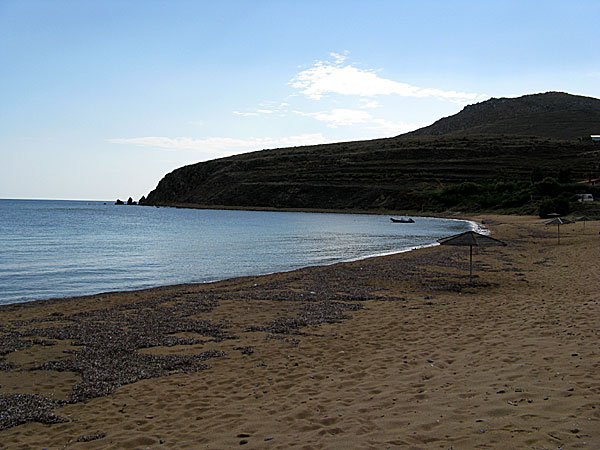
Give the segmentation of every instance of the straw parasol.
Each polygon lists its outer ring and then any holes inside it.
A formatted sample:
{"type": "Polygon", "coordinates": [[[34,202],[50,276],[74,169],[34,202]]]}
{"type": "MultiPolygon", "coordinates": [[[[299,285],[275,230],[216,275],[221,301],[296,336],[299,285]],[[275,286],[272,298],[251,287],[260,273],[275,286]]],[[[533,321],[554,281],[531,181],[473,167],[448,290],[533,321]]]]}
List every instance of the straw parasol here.
{"type": "Polygon", "coordinates": [[[437,240],[440,245],[469,246],[470,248],[470,268],[469,283],[472,284],[472,252],[473,246],[485,247],[488,246],[506,246],[507,244],[503,242],[485,235],[472,231],[462,233],[437,240]]]}
{"type": "Polygon", "coordinates": [[[566,219],[557,217],[549,221],[545,222],[544,221],[545,225],[557,225],[558,244],[560,244],[560,225],[575,223],[573,221],[566,219]]]}
{"type": "Polygon", "coordinates": [[[583,231],[585,234],[585,222],[589,221],[593,221],[596,219],[593,219],[587,216],[579,216],[581,217],[576,217],[574,220],[578,222],[583,222],[583,231]]]}

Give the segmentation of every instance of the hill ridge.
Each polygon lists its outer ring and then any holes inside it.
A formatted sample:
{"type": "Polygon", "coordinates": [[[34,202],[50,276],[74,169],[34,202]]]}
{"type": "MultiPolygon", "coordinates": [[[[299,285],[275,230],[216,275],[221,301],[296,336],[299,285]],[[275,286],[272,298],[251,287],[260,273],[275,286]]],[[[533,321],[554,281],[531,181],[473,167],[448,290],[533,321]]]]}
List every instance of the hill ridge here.
{"type": "MultiPolygon", "coordinates": [[[[569,173],[574,179],[599,178],[600,146],[591,142],[589,129],[600,124],[600,100],[561,93],[545,93],[511,99],[493,99],[463,108],[462,112],[414,132],[389,138],[257,151],[194,164],[179,168],[166,175],[142,203],[153,205],[194,205],[224,207],[349,210],[436,210],[445,204],[444,189],[467,182],[481,184],[504,180],[515,183],[530,182],[535,171],[553,176],[569,173]],[[586,126],[584,135],[579,134],[582,122],[586,126]],[[543,132],[542,136],[531,136],[531,131],[543,132]],[[528,119],[534,120],[532,127],[528,125],[528,119]]],[[[525,189],[521,200],[528,202],[531,195],[525,189]]]]}
{"type": "Polygon", "coordinates": [[[518,97],[493,97],[485,101],[465,106],[459,113],[440,119],[430,125],[400,136],[429,136],[475,134],[504,134],[531,135],[566,139],[583,138],[600,132],[600,99],[554,91],[544,93],[530,94],[518,97]]]}

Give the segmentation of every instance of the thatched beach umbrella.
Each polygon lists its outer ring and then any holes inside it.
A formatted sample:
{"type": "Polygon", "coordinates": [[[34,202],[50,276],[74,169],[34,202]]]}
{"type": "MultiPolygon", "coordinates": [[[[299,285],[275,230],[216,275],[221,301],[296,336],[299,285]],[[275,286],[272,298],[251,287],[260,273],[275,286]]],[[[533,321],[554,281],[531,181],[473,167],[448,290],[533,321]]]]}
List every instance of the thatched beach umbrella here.
{"type": "Polygon", "coordinates": [[[466,246],[470,246],[470,270],[469,283],[472,284],[472,252],[473,246],[477,246],[481,247],[488,246],[506,246],[507,244],[503,242],[485,235],[471,231],[466,232],[455,235],[438,240],[441,245],[466,246]]]}
{"type": "Polygon", "coordinates": [[[560,244],[560,225],[569,224],[574,222],[570,220],[561,218],[555,218],[551,220],[546,222],[545,221],[545,225],[552,225],[556,224],[557,226],[558,244],[560,244]]]}
{"type": "Polygon", "coordinates": [[[585,234],[585,224],[587,221],[591,221],[596,220],[586,216],[575,217],[575,221],[579,222],[583,222],[583,231],[585,234]]]}

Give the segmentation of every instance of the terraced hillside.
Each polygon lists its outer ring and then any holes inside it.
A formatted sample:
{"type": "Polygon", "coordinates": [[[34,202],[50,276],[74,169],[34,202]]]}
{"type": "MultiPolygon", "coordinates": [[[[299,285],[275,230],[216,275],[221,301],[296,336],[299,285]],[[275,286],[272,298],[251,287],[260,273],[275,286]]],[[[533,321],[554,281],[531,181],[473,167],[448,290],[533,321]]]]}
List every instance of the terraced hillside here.
{"type": "Polygon", "coordinates": [[[374,210],[379,209],[406,210],[435,210],[455,206],[495,209],[503,207],[519,207],[543,197],[562,197],[567,202],[578,191],[576,186],[564,186],[565,179],[597,178],[600,174],[600,145],[590,141],[589,134],[600,134],[600,99],[555,92],[513,98],[492,99],[466,107],[456,115],[441,119],[430,126],[393,138],[261,151],[196,164],[180,168],[166,175],[141,204],[166,205],[374,210]],[[525,182],[540,181],[544,176],[563,178],[561,185],[525,186],[525,182]],[[508,181],[501,186],[493,184],[499,180],[508,181]]]}
{"type": "Polygon", "coordinates": [[[376,210],[380,209],[403,210],[438,209],[440,205],[427,193],[434,189],[466,182],[487,182],[500,179],[528,181],[536,168],[550,174],[569,168],[572,178],[579,179],[596,175],[600,158],[600,146],[587,140],[567,140],[505,135],[481,136],[400,137],[376,140],[260,151],[186,166],[167,174],[149,195],[144,203],[154,205],[182,205],[376,210]]]}

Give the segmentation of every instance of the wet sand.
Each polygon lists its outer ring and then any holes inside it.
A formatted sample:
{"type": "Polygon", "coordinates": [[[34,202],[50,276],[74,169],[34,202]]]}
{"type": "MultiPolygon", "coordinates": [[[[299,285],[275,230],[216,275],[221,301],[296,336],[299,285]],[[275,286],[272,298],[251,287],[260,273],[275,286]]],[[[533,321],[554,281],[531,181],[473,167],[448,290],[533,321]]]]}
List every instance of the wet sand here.
{"type": "Polygon", "coordinates": [[[561,227],[561,242],[557,245],[556,230],[534,217],[481,216],[495,237],[510,245],[474,251],[474,284],[468,284],[468,248],[436,247],[385,257],[264,276],[240,278],[204,285],[185,285],[0,307],[0,448],[222,449],[227,448],[391,448],[422,449],[520,448],[541,449],[600,448],[600,278],[597,271],[600,252],[599,222],[578,223],[561,227]]]}

